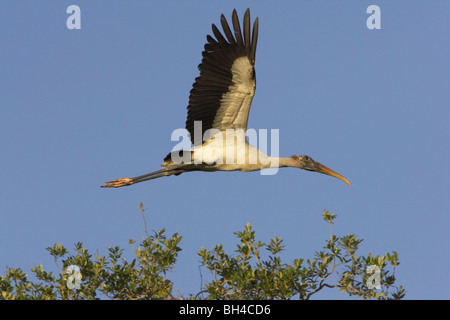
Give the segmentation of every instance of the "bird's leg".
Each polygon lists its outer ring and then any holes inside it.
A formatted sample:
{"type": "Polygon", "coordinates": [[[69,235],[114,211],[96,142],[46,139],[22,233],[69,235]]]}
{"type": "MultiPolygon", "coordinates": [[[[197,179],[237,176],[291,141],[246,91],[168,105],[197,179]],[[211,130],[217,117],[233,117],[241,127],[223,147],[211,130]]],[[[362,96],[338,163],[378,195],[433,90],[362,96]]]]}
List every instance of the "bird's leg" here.
{"type": "Polygon", "coordinates": [[[172,170],[163,169],[147,174],[131,178],[121,178],[111,181],[105,182],[107,183],[103,185],[100,187],[109,188],[116,188],[133,184],[161,177],[166,176],[173,174],[175,174],[175,172],[170,172],[174,170],[172,170]]]}

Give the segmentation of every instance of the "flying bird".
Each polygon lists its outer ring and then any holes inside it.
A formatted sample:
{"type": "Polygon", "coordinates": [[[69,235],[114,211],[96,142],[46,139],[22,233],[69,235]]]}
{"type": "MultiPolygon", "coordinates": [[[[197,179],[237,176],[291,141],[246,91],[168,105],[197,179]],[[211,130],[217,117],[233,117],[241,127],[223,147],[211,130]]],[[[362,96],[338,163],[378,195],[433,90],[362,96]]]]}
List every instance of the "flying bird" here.
{"type": "Polygon", "coordinates": [[[335,177],[351,185],[347,179],[325,166],[305,155],[298,155],[284,158],[270,157],[247,142],[246,133],[249,113],[256,86],[255,69],[255,58],[258,34],[258,17],[254,21],[252,29],[249,8],[244,14],[242,34],[241,28],[236,10],[232,12],[232,30],[223,14],[220,20],[223,31],[223,35],[213,23],[212,30],[215,38],[207,34],[207,42],[204,47],[201,63],[198,67],[201,74],[196,79],[190,92],[187,116],[186,127],[193,145],[192,149],[171,152],[164,159],[161,170],[131,178],[120,178],[106,183],[101,187],[122,187],[161,177],[181,174],[192,171],[239,171],[246,172],[272,168],[292,167],[317,172],[335,177]]]}

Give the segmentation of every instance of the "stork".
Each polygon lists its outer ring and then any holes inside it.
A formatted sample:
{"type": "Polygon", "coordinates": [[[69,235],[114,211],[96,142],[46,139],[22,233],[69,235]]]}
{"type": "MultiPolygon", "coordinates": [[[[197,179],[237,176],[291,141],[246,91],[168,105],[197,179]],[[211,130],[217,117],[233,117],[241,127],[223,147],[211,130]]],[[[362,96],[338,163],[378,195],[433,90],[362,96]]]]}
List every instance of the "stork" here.
{"type": "Polygon", "coordinates": [[[258,34],[258,17],[254,22],[251,31],[250,12],[247,8],[243,21],[243,34],[241,28],[236,10],[233,10],[232,19],[233,32],[222,13],[221,20],[224,36],[213,23],[212,28],[215,39],[209,35],[202,54],[202,60],[199,66],[200,75],[196,78],[190,93],[186,126],[187,131],[194,146],[189,150],[171,152],[164,159],[161,170],[131,178],[121,178],[107,182],[101,187],[122,187],[161,177],[181,174],[185,172],[196,171],[239,171],[246,172],[272,168],[292,167],[326,174],[339,179],[350,185],[349,181],[344,177],[306,155],[299,155],[283,158],[269,156],[248,143],[245,137],[249,113],[256,86],[255,71],[255,57],[258,34]]]}

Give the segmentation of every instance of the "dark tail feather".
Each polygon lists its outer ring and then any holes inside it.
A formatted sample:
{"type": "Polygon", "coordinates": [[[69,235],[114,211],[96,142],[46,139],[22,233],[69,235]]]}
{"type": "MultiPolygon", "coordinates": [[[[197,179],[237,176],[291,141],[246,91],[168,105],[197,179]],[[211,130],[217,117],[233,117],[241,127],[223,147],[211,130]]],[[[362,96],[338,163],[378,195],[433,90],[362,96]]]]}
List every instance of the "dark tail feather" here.
{"type": "Polygon", "coordinates": [[[179,151],[174,151],[170,153],[164,158],[164,162],[168,162],[170,161],[176,164],[186,163],[184,164],[191,163],[192,151],[184,150],[177,150],[179,151]]]}

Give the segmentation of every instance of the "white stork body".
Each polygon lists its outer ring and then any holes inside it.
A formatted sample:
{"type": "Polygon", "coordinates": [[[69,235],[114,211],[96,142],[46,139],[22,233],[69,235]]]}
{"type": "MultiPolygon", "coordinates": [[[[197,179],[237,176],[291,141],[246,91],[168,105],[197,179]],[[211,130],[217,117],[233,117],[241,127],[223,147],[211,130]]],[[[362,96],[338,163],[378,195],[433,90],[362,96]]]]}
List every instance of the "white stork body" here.
{"type": "MultiPolygon", "coordinates": [[[[214,136],[200,146],[191,148],[191,157],[190,162],[197,164],[202,164],[209,165],[210,169],[207,171],[244,171],[242,172],[254,171],[272,167],[278,167],[279,158],[269,156],[247,142],[245,132],[240,129],[236,130],[229,130],[228,134],[221,131],[217,132],[214,136]]],[[[172,155],[172,163],[175,158],[172,155]]]]}
{"type": "Polygon", "coordinates": [[[294,167],[326,174],[336,177],[350,185],[349,181],[337,173],[306,156],[294,156],[286,158],[270,157],[259,150],[255,147],[248,144],[245,136],[249,113],[256,86],[255,67],[255,57],[258,33],[258,18],[255,19],[252,32],[250,26],[250,16],[248,8],[244,16],[242,33],[237,14],[234,9],[232,17],[233,33],[224,16],[221,14],[221,23],[225,37],[213,23],[212,28],[215,39],[208,35],[202,60],[199,66],[200,76],[196,78],[190,93],[186,128],[189,132],[194,147],[188,151],[177,151],[168,154],[164,160],[161,170],[133,178],[121,178],[108,182],[101,187],[121,187],[165,176],[176,175],[191,171],[240,171],[245,172],[271,168],[294,167]]]}

